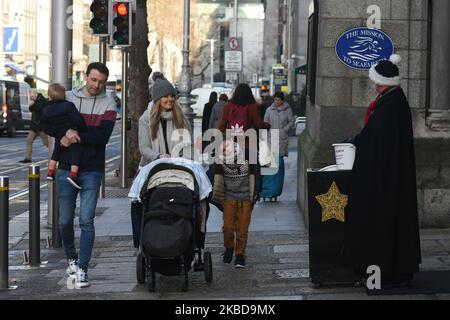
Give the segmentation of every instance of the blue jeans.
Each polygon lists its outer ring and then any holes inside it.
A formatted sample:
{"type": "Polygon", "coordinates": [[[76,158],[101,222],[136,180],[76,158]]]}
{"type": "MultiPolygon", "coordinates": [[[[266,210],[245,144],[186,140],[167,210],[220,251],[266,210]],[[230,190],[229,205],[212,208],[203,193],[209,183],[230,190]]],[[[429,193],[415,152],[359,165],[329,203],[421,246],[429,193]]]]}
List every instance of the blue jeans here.
{"type": "Polygon", "coordinates": [[[82,189],[80,190],[74,187],[68,182],[67,178],[70,174],[70,171],[64,170],[58,170],[57,177],[59,199],[59,228],[64,248],[65,254],[68,259],[73,259],[78,257],[76,252],[74,240],[74,222],[76,202],[78,192],[80,192],[80,210],[79,223],[81,231],[79,258],[79,267],[87,270],[91,256],[95,235],[94,223],[95,211],[97,204],[99,188],[101,183],[102,172],[79,172],[79,179],[82,189]]]}

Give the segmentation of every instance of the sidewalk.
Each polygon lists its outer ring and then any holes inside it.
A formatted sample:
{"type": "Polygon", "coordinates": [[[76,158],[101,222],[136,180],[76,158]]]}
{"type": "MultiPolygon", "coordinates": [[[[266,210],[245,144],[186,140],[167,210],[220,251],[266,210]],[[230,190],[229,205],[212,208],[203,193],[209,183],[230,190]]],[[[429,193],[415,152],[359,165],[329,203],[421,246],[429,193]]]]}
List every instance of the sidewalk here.
{"type": "MultiPolygon", "coordinates": [[[[450,299],[450,294],[402,296],[368,296],[363,288],[347,288],[341,287],[315,289],[309,278],[308,261],[308,234],[297,206],[296,197],[297,154],[295,136],[290,142],[290,155],[285,159],[286,173],[283,193],[278,199],[278,203],[260,202],[254,207],[247,249],[247,268],[236,270],[232,264],[226,265],[222,263],[222,215],[213,205],[207,227],[206,248],[212,253],[213,267],[213,281],[209,284],[205,283],[203,272],[189,272],[189,292],[181,292],[182,277],[171,277],[157,276],[156,293],[148,293],[147,286],[137,284],[135,272],[135,259],[136,251],[132,244],[129,201],[126,197],[128,191],[117,188],[106,188],[107,199],[99,199],[95,220],[96,236],[89,272],[91,286],[80,290],[67,288],[66,263],[62,248],[47,248],[47,236],[51,237],[51,230],[47,225],[47,212],[46,203],[41,203],[41,261],[48,261],[40,267],[27,267],[23,265],[23,250],[28,251],[28,212],[21,214],[10,221],[10,232],[9,275],[10,285],[17,285],[17,289],[0,291],[0,299],[157,299],[230,299],[281,300],[330,299],[450,299]]],[[[421,238],[423,262],[420,270],[450,270],[450,229],[443,230],[421,230],[421,238]]],[[[76,218],[76,237],[79,238],[78,222],[76,218]]]]}

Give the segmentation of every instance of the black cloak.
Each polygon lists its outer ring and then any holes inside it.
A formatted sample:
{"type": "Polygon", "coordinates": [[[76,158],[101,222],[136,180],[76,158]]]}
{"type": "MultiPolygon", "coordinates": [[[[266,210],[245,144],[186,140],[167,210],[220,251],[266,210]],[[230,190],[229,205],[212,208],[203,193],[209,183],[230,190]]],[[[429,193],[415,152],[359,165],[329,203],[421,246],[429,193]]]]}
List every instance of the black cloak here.
{"type": "Polygon", "coordinates": [[[382,277],[394,277],[417,272],[421,261],[416,188],[415,155],[411,114],[409,105],[403,91],[400,87],[393,87],[377,101],[375,109],[365,127],[355,138],[356,154],[351,176],[351,183],[348,212],[346,219],[346,240],[345,249],[346,257],[355,270],[366,275],[366,268],[370,265],[376,265],[380,267],[382,277]]]}

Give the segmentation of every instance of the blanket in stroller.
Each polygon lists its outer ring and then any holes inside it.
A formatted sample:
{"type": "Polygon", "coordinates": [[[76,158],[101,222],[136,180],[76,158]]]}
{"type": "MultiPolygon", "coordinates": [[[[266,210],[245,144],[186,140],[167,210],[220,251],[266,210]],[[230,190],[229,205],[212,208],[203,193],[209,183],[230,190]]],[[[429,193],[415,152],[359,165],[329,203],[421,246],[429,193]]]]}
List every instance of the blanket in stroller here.
{"type": "Polygon", "coordinates": [[[199,187],[199,196],[200,200],[206,199],[212,190],[212,186],[210,181],[207,175],[204,167],[199,163],[192,160],[187,159],[183,158],[163,158],[151,162],[145,166],[140,169],[131,187],[128,197],[133,201],[141,201],[140,196],[141,190],[145,183],[149,174],[153,167],[159,164],[164,163],[173,164],[185,167],[189,169],[194,173],[197,183],[199,187]]]}

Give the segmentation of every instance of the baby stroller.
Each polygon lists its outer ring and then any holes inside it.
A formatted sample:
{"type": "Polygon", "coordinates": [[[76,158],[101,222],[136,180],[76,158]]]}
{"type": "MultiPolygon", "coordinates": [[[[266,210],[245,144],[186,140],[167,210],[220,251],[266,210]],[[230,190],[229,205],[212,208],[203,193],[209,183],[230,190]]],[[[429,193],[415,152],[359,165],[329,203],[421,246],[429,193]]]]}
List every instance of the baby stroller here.
{"type": "Polygon", "coordinates": [[[184,274],[184,281],[182,285],[182,291],[188,291],[188,273],[197,253],[197,258],[194,264],[194,271],[204,271],[205,282],[212,282],[212,262],[210,252],[206,251],[202,254],[205,240],[208,200],[199,201],[199,188],[193,172],[186,167],[167,163],[161,163],[152,168],[140,192],[140,197],[144,207],[144,213],[141,225],[141,237],[137,259],[136,271],[138,283],[144,283],[149,276],[148,288],[150,292],[155,292],[155,272],[167,276],[173,276],[184,274]]]}

